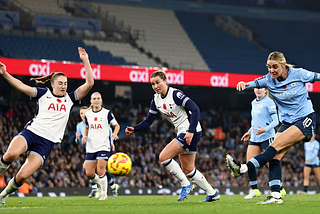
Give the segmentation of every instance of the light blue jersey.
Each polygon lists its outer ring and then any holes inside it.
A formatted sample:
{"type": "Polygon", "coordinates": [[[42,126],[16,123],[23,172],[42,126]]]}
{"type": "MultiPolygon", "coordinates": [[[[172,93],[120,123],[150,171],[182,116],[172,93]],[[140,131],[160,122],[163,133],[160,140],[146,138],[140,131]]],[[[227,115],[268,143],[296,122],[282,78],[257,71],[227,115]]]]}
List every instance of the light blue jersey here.
{"type": "Polygon", "coordinates": [[[311,165],[318,165],[319,163],[319,159],[318,155],[319,151],[319,142],[316,140],[309,142],[305,142],[304,146],[305,152],[305,163],[311,165]],[[308,159],[312,159],[311,161],[307,162],[308,159]]]}
{"type": "Polygon", "coordinates": [[[292,123],[314,112],[313,106],[308,94],[307,87],[306,89],[305,83],[309,82],[313,83],[318,78],[318,74],[314,72],[311,72],[301,68],[295,68],[289,67],[288,75],[286,79],[282,81],[278,81],[277,79],[273,79],[269,73],[263,77],[256,79],[248,88],[268,88],[269,92],[273,97],[274,101],[278,107],[280,120],[282,122],[292,123]]]}
{"type": "Polygon", "coordinates": [[[78,143],[81,143],[82,138],[84,131],[85,124],[82,120],[81,122],[77,124],[76,129],[77,133],[81,134],[80,135],[80,136],[79,140],[76,139],[77,144],[78,143]]]}
{"type": "Polygon", "coordinates": [[[259,129],[258,125],[259,127],[265,127],[269,125],[272,121],[271,115],[276,114],[277,114],[276,106],[273,100],[271,99],[267,96],[266,96],[259,100],[254,99],[251,104],[252,104],[251,116],[252,118],[251,123],[251,127],[250,131],[251,135],[250,141],[252,142],[256,142],[257,143],[265,141],[271,138],[274,138],[275,134],[275,132],[274,128],[272,128],[268,131],[265,132],[259,135],[254,134],[254,129],[259,129]]]}

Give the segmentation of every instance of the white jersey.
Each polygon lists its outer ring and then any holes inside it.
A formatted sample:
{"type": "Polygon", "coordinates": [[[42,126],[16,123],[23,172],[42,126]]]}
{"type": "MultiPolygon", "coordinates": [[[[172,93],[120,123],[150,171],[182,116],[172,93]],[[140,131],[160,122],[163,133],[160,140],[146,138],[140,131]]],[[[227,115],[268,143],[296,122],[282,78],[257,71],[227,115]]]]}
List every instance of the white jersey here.
{"type": "Polygon", "coordinates": [[[104,108],[100,108],[102,109],[96,112],[92,109],[88,110],[85,114],[85,123],[88,128],[88,137],[86,145],[86,152],[89,153],[94,153],[100,151],[111,151],[110,134],[110,123],[113,127],[114,125],[118,124],[114,116],[111,112],[111,111],[104,108]]]}
{"type": "Polygon", "coordinates": [[[35,118],[28,122],[25,128],[29,130],[35,134],[42,137],[55,143],[61,143],[69,117],[71,109],[73,105],[78,99],[76,92],[67,93],[63,96],[56,96],[47,88],[40,88],[36,87],[34,97],[31,99],[36,99],[38,106],[35,118]]]}
{"type": "MultiPolygon", "coordinates": [[[[158,110],[167,120],[173,124],[178,135],[182,133],[184,133],[188,132],[190,125],[189,118],[190,112],[187,112],[185,108],[184,108],[187,102],[190,98],[189,98],[179,90],[171,87],[168,87],[168,91],[165,97],[161,97],[161,94],[154,94],[154,107],[152,104],[149,112],[156,115],[158,110]]],[[[198,121],[196,128],[196,132],[200,132],[202,130],[201,127],[200,123],[198,121]]]]}

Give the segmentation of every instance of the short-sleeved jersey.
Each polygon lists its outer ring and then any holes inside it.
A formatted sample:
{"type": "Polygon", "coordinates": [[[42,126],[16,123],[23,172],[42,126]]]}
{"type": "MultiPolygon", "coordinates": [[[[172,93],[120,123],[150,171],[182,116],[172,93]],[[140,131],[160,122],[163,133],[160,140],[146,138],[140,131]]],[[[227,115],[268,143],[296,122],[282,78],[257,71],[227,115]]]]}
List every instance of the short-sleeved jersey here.
{"type": "MultiPolygon", "coordinates": [[[[153,114],[157,114],[159,112],[171,123],[173,124],[178,135],[182,133],[186,133],[189,129],[190,124],[188,116],[192,113],[191,112],[187,112],[185,108],[186,102],[190,99],[184,93],[177,89],[169,87],[167,93],[165,97],[161,97],[161,94],[155,94],[153,99],[151,103],[149,113],[153,114]]],[[[197,122],[196,132],[200,132],[202,130],[199,121],[197,122]]]]}
{"type": "Polygon", "coordinates": [[[309,82],[313,83],[317,78],[317,73],[313,72],[300,68],[295,68],[289,67],[289,71],[286,79],[282,81],[278,81],[277,79],[272,79],[269,73],[263,77],[255,80],[255,87],[262,88],[267,87],[275,102],[278,107],[280,120],[282,122],[292,123],[314,112],[312,103],[308,95],[308,92],[305,83],[309,82]]]}
{"type": "Polygon", "coordinates": [[[267,96],[266,96],[259,100],[254,99],[251,104],[252,104],[251,117],[252,117],[251,124],[251,136],[250,141],[253,142],[262,142],[274,137],[275,135],[275,131],[273,128],[268,131],[263,133],[259,135],[254,134],[254,129],[259,129],[259,127],[257,126],[265,127],[269,125],[272,121],[271,115],[276,114],[277,114],[276,106],[273,100],[271,99],[267,96]]]}
{"type": "Polygon", "coordinates": [[[86,152],[89,153],[94,153],[100,151],[111,151],[110,135],[110,123],[113,127],[114,126],[118,123],[115,118],[111,111],[104,108],[100,108],[102,109],[96,112],[91,109],[86,112],[85,115],[85,123],[88,128],[88,137],[86,145],[86,152]]]}
{"type": "Polygon", "coordinates": [[[37,107],[36,116],[32,120],[27,123],[25,128],[31,131],[35,134],[51,141],[55,143],[61,143],[69,117],[71,109],[74,103],[79,100],[77,96],[76,92],[67,93],[63,96],[56,96],[47,88],[39,88],[35,88],[35,93],[32,99],[37,100],[37,107]]]}
{"type": "Polygon", "coordinates": [[[312,158],[313,159],[309,162],[305,162],[307,164],[313,165],[315,164],[319,164],[319,155],[318,157],[319,149],[319,142],[316,140],[309,142],[305,142],[304,146],[305,152],[305,161],[308,159],[312,158]]]}
{"type": "Polygon", "coordinates": [[[79,142],[81,142],[84,132],[85,123],[82,121],[81,122],[77,124],[76,128],[76,132],[80,134],[79,142]]]}

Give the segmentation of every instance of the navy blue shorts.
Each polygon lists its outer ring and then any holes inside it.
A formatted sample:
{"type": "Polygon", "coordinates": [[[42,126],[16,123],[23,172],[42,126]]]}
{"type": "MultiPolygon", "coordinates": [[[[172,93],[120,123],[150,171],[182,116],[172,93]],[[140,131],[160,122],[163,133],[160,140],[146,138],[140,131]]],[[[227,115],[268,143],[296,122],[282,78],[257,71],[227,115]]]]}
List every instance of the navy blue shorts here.
{"type": "Polygon", "coordinates": [[[314,133],[314,131],[316,127],[316,113],[314,112],[305,117],[293,123],[289,123],[283,122],[279,128],[277,132],[282,132],[289,128],[290,126],[294,125],[300,129],[302,133],[306,136],[304,140],[302,141],[308,142],[310,141],[314,133]]]}
{"type": "Polygon", "coordinates": [[[274,138],[271,138],[267,140],[262,142],[254,142],[250,141],[249,144],[250,145],[258,146],[263,150],[264,150],[273,142],[274,138]]]}
{"type": "Polygon", "coordinates": [[[111,152],[109,151],[97,151],[99,152],[91,153],[86,153],[85,161],[88,162],[97,162],[97,159],[104,159],[108,160],[111,155],[111,152]]]}
{"type": "Polygon", "coordinates": [[[187,133],[182,133],[177,136],[174,140],[180,145],[181,145],[184,150],[185,148],[185,152],[182,154],[196,154],[197,150],[197,145],[201,137],[202,133],[203,132],[195,132],[190,145],[189,146],[184,138],[186,134],[187,133]]]}
{"type": "Polygon", "coordinates": [[[15,137],[21,137],[25,139],[27,149],[25,150],[27,151],[31,154],[34,154],[38,156],[42,160],[42,164],[43,164],[50,154],[52,149],[53,149],[54,143],[42,137],[35,134],[29,130],[28,129],[24,129],[15,137]]]}
{"type": "Polygon", "coordinates": [[[305,164],[305,167],[315,168],[320,167],[319,163],[317,164],[305,164]]]}

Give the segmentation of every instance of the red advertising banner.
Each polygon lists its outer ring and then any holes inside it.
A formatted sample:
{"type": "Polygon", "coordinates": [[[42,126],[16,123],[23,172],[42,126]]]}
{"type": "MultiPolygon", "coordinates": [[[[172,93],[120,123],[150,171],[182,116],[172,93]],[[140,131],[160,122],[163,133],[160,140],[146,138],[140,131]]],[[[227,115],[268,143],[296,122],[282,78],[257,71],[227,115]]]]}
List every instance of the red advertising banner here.
{"type": "MultiPolygon", "coordinates": [[[[216,87],[235,88],[237,83],[240,81],[251,81],[262,75],[215,72],[195,71],[185,70],[167,69],[165,71],[167,75],[167,80],[169,84],[178,85],[204,86],[211,87],[216,87]]],[[[44,76],[56,71],[60,71],[66,74],[68,78],[81,79],[85,79],[85,70],[82,63],[60,62],[45,60],[29,60],[5,58],[1,58],[0,60],[5,64],[9,73],[13,75],[36,76],[44,76]]],[[[130,82],[149,83],[150,81],[150,75],[155,71],[159,69],[153,68],[134,66],[114,66],[108,65],[90,64],[93,70],[94,78],[100,80],[130,82]]],[[[320,92],[320,81],[313,84],[307,84],[308,91],[313,92],[320,92]]]]}

